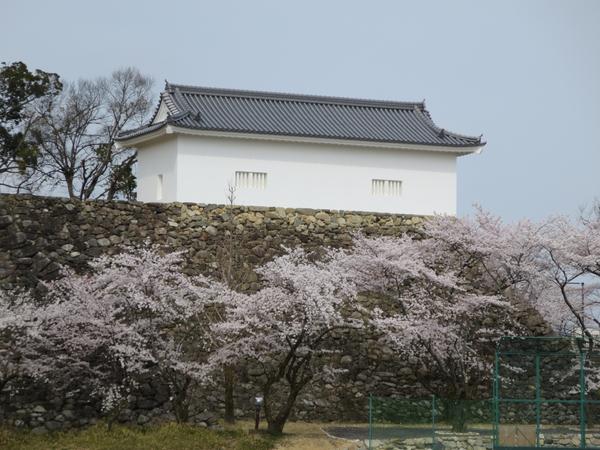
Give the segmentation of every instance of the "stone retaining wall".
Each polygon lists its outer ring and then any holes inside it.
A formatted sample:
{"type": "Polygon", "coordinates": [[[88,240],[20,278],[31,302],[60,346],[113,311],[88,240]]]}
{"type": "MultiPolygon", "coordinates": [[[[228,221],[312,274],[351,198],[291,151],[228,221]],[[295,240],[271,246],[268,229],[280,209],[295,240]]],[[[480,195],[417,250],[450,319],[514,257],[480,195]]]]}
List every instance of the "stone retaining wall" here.
{"type": "Polygon", "coordinates": [[[440,449],[461,450],[487,450],[492,448],[492,436],[487,434],[481,434],[474,432],[469,432],[461,433],[446,431],[435,431],[435,437],[421,437],[401,439],[379,440],[374,440],[371,444],[371,448],[379,450],[426,450],[434,448],[440,450],[440,449]]]}
{"type": "MultiPolygon", "coordinates": [[[[580,447],[581,436],[579,430],[575,428],[567,432],[552,434],[540,435],[540,445],[551,447],[570,448],[580,447]]],[[[600,432],[591,433],[587,429],[586,440],[586,446],[589,448],[596,448],[600,447],[600,432]]]]}
{"type": "MultiPolygon", "coordinates": [[[[23,287],[41,289],[41,281],[58,277],[61,264],[85,271],[89,260],[100,255],[118,253],[122,246],[148,242],[161,245],[170,250],[186,250],[184,272],[191,274],[212,274],[218,270],[218,250],[229,236],[233,236],[239,247],[239,253],[250,271],[242,289],[257,290],[260,282],[251,269],[271,259],[282,252],[282,246],[292,247],[300,245],[309,250],[317,250],[325,246],[348,247],[351,243],[351,234],[360,230],[366,234],[397,235],[416,231],[424,218],[413,216],[342,211],[191,204],[187,203],[149,204],[134,202],[82,201],[59,198],[0,194],[0,288],[23,287]]],[[[301,419],[366,420],[367,395],[406,397],[428,397],[411,370],[392,360],[393,352],[374,337],[344,336],[339,339],[345,343],[345,350],[338,356],[340,364],[349,370],[336,385],[326,384],[312,387],[298,399],[295,417],[301,419]]],[[[5,410],[5,418],[14,423],[38,427],[42,417],[47,429],[75,426],[83,420],[93,420],[96,406],[85,404],[86,412],[83,416],[78,413],[84,407],[73,400],[73,405],[37,395],[33,398],[23,395],[5,410]],[[67,418],[73,408],[77,409],[74,421],[67,418]]],[[[168,409],[167,400],[160,397],[160,388],[152,388],[141,394],[128,408],[123,420],[144,423],[154,417],[163,417],[168,409]]],[[[252,399],[256,389],[247,379],[241,379],[236,388],[238,415],[251,417],[253,413],[252,399]]],[[[213,389],[199,394],[198,401],[212,413],[219,415],[224,408],[222,391],[213,389]]],[[[533,316],[527,318],[529,328],[544,328],[542,320],[533,316]]]]}
{"type": "MultiPolygon", "coordinates": [[[[469,450],[486,450],[492,448],[492,436],[491,431],[485,434],[474,432],[458,433],[447,431],[435,431],[435,437],[421,437],[401,439],[373,440],[370,447],[379,450],[423,450],[430,449],[469,450]]],[[[573,429],[568,431],[557,433],[540,434],[540,447],[546,446],[553,448],[580,448],[580,433],[578,429],[573,429]]],[[[516,436],[515,441],[505,442],[504,446],[525,447],[535,447],[535,442],[524,440],[522,436],[516,436]]],[[[586,439],[587,448],[598,448],[600,444],[600,434],[596,432],[592,433],[587,432],[586,439]]],[[[368,448],[368,441],[364,446],[368,448]]]]}
{"type": "MultiPolygon", "coordinates": [[[[150,204],[135,202],[81,201],[61,198],[0,194],[0,288],[26,287],[40,290],[42,281],[58,277],[61,264],[85,272],[88,260],[103,254],[115,254],[125,245],[141,244],[147,241],[164,247],[169,250],[185,250],[185,272],[211,274],[218,270],[217,251],[227,237],[233,235],[242,258],[250,269],[268,261],[282,252],[282,247],[302,246],[309,250],[317,250],[325,246],[345,247],[351,244],[351,234],[358,231],[386,235],[396,235],[415,230],[422,218],[412,216],[341,211],[191,204],[186,203],[150,204]]],[[[365,340],[347,338],[348,350],[339,356],[341,364],[350,370],[338,385],[317,386],[297,400],[296,417],[304,419],[364,418],[367,393],[375,389],[381,395],[408,395],[415,392],[416,379],[412,375],[398,376],[398,369],[391,361],[392,352],[375,339],[365,340]]],[[[97,405],[86,404],[82,399],[58,399],[25,390],[14,398],[3,414],[13,424],[51,430],[83,425],[95,420],[97,405]],[[75,419],[71,420],[69,411],[76,409],[75,419]]],[[[130,403],[120,419],[141,424],[154,419],[168,416],[169,400],[162,397],[160,387],[149,386],[130,403]]],[[[224,408],[223,393],[217,388],[198,393],[198,402],[209,410],[200,413],[200,421],[210,423],[209,416],[219,416],[224,408]]],[[[238,416],[252,416],[255,387],[245,378],[236,385],[236,412],[238,416]]],[[[259,288],[259,280],[251,271],[243,289],[252,290],[259,288]]]]}
{"type": "MultiPolygon", "coordinates": [[[[118,252],[123,245],[140,244],[147,240],[175,250],[186,250],[186,270],[190,273],[211,273],[217,269],[217,249],[230,232],[241,242],[241,256],[252,267],[270,260],[282,251],[282,245],[290,247],[301,245],[309,249],[316,249],[323,246],[349,246],[352,233],[361,230],[367,233],[398,235],[415,228],[423,219],[416,216],[321,210],[191,204],[185,203],[156,204],[133,202],[82,201],[58,198],[0,194],[0,287],[26,286],[35,288],[41,280],[47,280],[57,276],[60,264],[84,269],[86,262],[96,256],[118,252]]],[[[247,288],[256,288],[256,278],[252,278],[247,288]]]]}

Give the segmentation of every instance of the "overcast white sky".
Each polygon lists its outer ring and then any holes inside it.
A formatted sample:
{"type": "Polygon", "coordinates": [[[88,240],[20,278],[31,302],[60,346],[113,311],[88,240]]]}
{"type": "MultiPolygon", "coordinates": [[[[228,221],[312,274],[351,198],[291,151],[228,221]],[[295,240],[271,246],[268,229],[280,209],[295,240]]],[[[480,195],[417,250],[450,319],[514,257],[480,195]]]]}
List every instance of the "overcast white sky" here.
{"type": "Polygon", "coordinates": [[[383,1],[319,0],[227,1],[1,0],[0,61],[22,60],[31,67],[59,73],[66,80],[107,75],[115,68],[132,65],[155,78],[157,93],[166,78],[171,82],[221,87],[398,100],[425,100],[436,124],[459,133],[483,135],[488,142],[483,154],[459,159],[459,214],[468,214],[474,201],[510,220],[522,217],[537,218],[556,213],[576,214],[579,207],[600,198],[600,0],[455,0],[383,1]]]}

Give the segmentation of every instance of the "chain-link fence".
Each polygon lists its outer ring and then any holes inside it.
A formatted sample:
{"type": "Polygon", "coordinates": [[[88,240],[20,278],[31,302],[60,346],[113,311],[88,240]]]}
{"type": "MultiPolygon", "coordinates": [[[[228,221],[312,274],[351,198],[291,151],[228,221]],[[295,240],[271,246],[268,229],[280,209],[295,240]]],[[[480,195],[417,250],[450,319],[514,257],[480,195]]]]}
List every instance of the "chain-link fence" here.
{"type": "Polygon", "coordinates": [[[473,448],[490,446],[492,438],[492,417],[493,412],[491,400],[453,400],[434,397],[423,399],[400,399],[375,397],[371,396],[369,400],[369,448],[414,448],[418,449],[435,448],[443,448],[453,446],[464,449],[468,439],[473,448]],[[465,445],[461,445],[461,438],[465,439],[465,445]]]}
{"type": "Polygon", "coordinates": [[[537,447],[560,448],[600,448],[600,398],[599,394],[600,378],[600,341],[594,338],[566,337],[512,337],[500,339],[496,353],[493,402],[494,406],[494,448],[526,448],[537,447]]]}
{"type": "Polygon", "coordinates": [[[369,448],[401,449],[452,448],[479,450],[489,448],[514,450],[545,447],[565,449],[586,448],[600,449],[600,339],[589,337],[511,337],[501,339],[497,347],[494,369],[493,399],[479,401],[442,399],[434,397],[423,399],[401,399],[369,397],[369,448]]]}

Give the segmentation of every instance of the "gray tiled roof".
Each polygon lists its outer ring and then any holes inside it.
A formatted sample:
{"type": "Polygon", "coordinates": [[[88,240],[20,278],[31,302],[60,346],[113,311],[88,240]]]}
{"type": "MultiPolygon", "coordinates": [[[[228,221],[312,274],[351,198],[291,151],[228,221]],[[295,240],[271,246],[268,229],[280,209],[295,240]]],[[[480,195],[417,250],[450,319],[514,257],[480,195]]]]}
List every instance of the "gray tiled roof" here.
{"type": "Polygon", "coordinates": [[[208,88],[169,84],[167,83],[161,97],[169,111],[168,119],[155,123],[151,120],[149,125],[120,133],[119,140],[125,140],[154,131],[168,124],[183,128],[226,132],[318,138],[388,143],[401,143],[453,147],[477,147],[485,144],[480,137],[463,136],[435,126],[423,102],[400,102],[356,99],[208,88]]]}

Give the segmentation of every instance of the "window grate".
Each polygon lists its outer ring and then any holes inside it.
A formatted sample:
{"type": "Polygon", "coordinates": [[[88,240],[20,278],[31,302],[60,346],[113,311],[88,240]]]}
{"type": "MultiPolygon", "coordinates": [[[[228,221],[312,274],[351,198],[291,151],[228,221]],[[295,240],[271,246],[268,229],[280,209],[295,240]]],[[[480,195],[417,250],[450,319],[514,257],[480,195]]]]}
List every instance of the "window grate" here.
{"type": "Polygon", "coordinates": [[[394,180],[372,179],[371,194],[375,196],[400,196],[402,191],[402,182],[399,180],[394,180]]]}
{"type": "Polygon", "coordinates": [[[156,196],[157,200],[162,200],[163,198],[163,176],[162,174],[158,174],[157,179],[156,192],[156,196]]]}
{"type": "Polygon", "coordinates": [[[267,183],[267,173],[261,172],[254,172],[236,171],[235,176],[235,187],[243,189],[250,189],[265,190],[267,183]]]}

